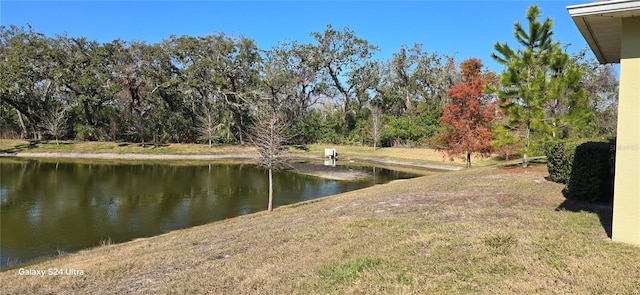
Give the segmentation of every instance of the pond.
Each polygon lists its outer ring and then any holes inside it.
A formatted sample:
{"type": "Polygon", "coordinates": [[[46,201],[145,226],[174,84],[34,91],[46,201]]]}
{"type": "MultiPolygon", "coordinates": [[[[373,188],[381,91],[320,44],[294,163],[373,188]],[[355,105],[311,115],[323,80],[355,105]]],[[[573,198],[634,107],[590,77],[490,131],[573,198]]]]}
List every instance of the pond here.
{"type": "MultiPolygon", "coordinates": [[[[0,200],[1,204],[0,225],[1,235],[0,246],[1,268],[39,258],[51,257],[63,253],[68,253],[110,242],[116,243],[149,236],[264,210],[267,206],[268,177],[266,171],[249,164],[185,163],[138,163],[81,162],[67,161],[2,159],[0,163],[0,200]]],[[[295,203],[362,188],[396,179],[414,177],[418,175],[376,167],[355,165],[348,168],[368,171],[373,177],[356,181],[336,181],[298,174],[291,171],[275,171],[274,176],[274,207],[295,203]]]]}

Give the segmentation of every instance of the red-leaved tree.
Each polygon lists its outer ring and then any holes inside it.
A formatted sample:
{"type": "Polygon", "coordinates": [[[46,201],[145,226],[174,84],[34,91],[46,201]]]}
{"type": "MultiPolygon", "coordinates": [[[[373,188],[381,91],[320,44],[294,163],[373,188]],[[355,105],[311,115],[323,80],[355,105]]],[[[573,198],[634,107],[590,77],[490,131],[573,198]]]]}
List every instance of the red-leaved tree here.
{"type": "Polygon", "coordinates": [[[471,167],[471,153],[477,153],[482,157],[489,156],[493,149],[491,144],[492,136],[490,126],[495,116],[495,107],[493,103],[487,100],[484,94],[484,85],[490,82],[488,76],[481,72],[482,62],[476,58],[471,58],[461,62],[460,67],[463,77],[463,82],[452,86],[447,93],[452,102],[445,105],[441,119],[443,127],[436,138],[436,149],[444,152],[452,161],[455,156],[465,160],[467,168],[471,167]]]}

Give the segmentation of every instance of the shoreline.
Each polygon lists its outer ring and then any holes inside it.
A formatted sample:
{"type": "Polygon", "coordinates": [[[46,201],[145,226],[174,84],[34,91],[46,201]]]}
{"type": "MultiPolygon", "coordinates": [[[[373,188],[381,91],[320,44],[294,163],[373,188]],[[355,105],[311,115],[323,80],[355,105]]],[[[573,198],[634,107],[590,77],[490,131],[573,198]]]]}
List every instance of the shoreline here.
{"type": "MultiPolygon", "coordinates": [[[[199,154],[151,154],[129,153],[107,153],[85,152],[18,152],[16,153],[1,153],[0,157],[29,159],[27,158],[50,159],[78,159],[101,160],[115,160],[134,161],[138,160],[165,161],[212,161],[225,160],[256,161],[260,157],[256,154],[250,153],[199,154]]],[[[353,170],[340,167],[329,167],[313,164],[291,163],[295,172],[331,180],[350,181],[358,180],[370,177],[369,174],[353,170]]],[[[340,160],[346,162],[360,162],[390,166],[405,167],[420,169],[442,171],[454,171],[462,169],[462,167],[456,166],[432,164],[424,164],[408,161],[404,161],[384,159],[377,159],[366,157],[348,157],[340,160]]],[[[322,160],[323,158],[319,156],[315,156],[295,154],[288,154],[283,157],[289,160],[322,160]]]]}
{"type": "Polygon", "coordinates": [[[239,153],[235,154],[211,154],[207,155],[199,154],[152,154],[130,153],[102,153],[68,152],[18,152],[12,154],[8,153],[0,154],[0,157],[31,158],[51,158],[92,159],[115,160],[208,160],[231,159],[257,159],[258,155],[248,154],[243,154],[239,153]]]}

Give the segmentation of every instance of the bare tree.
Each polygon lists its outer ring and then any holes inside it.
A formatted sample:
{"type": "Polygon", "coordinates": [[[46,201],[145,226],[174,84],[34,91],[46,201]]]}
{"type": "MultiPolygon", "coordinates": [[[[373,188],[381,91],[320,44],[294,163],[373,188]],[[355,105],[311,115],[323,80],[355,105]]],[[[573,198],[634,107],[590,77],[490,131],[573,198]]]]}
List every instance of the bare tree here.
{"type": "Polygon", "coordinates": [[[289,128],[288,124],[282,120],[274,107],[268,106],[260,108],[256,116],[254,124],[250,129],[251,133],[249,137],[254,146],[256,146],[260,154],[259,165],[268,169],[269,181],[269,195],[268,210],[272,212],[273,206],[273,170],[281,168],[285,165],[281,157],[284,150],[284,146],[288,141],[286,134],[289,128]]]}
{"type": "Polygon", "coordinates": [[[212,141],[217,137],[218,133],[218,121],[215,117],[214,111],[211,106],[203,105],[201,112],[197,117],[197,121],[198,125],[196,127],[197,131],[200,135],[200,138],[208,141],[208,147],[211,148],[212,146],[212,141]]]}
{"type": "Polygon", "coordinates": [[[58,108],[53,108],[43,116],[41,117],[40,124],[41,128],[48,134],[54,136],[57,146],[59,143],[59,137],[64,134],[66,126],[66,113],[67,109],[62,107],[56,107],[58,108]]]}
{"type": "Polygon", "coordinates": [[[380,108],[376,106],[370,106],[371,113],[370,124],[370,134],[373,142],[373,146],[374,152],[377,148],[377,145],[380,141],[382,136],[383,130],[383,121],[384,117],[382,112],[380,108]]]}

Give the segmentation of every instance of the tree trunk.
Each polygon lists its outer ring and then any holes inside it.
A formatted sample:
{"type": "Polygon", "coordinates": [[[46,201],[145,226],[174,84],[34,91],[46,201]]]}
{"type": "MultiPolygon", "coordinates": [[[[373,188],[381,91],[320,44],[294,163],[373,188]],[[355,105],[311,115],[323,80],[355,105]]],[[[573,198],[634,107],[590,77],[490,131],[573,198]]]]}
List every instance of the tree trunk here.
{"type": "Polygon", "coordinates": [[[24,123],[21,112],[20,111],[16,109],[16,110],[19,120],[22,130],[21,134],[21,138],[25,139],[28,133],[27,129],[24,123]]]}
{"type": "Polygon", "coordinates": [[[272,172],[272,168],[269,168],[269,196],[268,207],[268,211],[272,211],[273,209],[273,205],[272,207],[273,201],[273,183],[272,172]]]}
{"type": "Polygon", "coordinates": [[[84,115],[86,119],[88,124],[93,127],[94,126],[96,126],[96,124],[94,124],[94,122],[92,114],[91,109],[87,101],[86,100],[82,103],[84,115]]]}
{"type": "Polygon", "coordinates": [[[344,134],[346,135],[347,116],[349,100],[348,93],[345,92],[341,94],[343,94],[342,113],[342,124],[345,131],[344,134]]]}
{"type": "Polygon", "coordinates": [[[530,123],[528,122],[526,123],[525,140],[525,144],[524,149],[522,166],[523,168],[527,168],[528,166],[528,160],[527,155],[529,146],[530,138],[530,123]]]}
{"type": "Polygon", "coordinates": [[[39,132],[37,132],[34,126],[31,126],[32,130],[33,138],[33,140],[39,141],[40,140],[40,136],[39,132]]]}
{"type": "Polygon", "coordinates": [[[240,145],[244,145],[245,144],[244,139],[242,125],[243,124],[241,114],[238,113],[234,111],[234,116],[236,124],[236,128],[238,133],[238,137],[240,145]]]}

